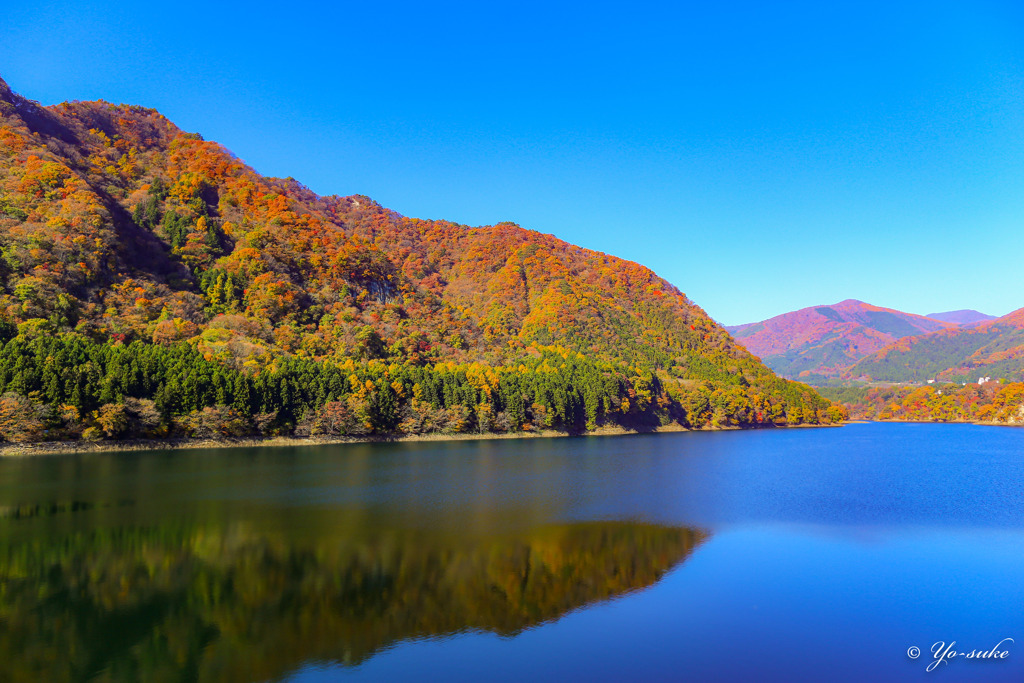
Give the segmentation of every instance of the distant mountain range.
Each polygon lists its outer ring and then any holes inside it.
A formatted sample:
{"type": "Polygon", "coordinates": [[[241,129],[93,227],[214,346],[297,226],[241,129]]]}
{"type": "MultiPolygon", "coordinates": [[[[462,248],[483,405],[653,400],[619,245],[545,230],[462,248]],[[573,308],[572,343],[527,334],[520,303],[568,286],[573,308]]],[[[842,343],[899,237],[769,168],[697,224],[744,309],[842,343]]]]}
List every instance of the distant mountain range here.
{"type": "Polygon", "coordinates": [[[999,318],[969,309],[936,313],[923,316],[881,307],[850,299],[834,305],[810,307],[759,322],[725,328],[743,345],[781,375],[814,384],[831,384],[845,380],[920,382],[930,379],[976,381],[978,374],[986,377],[1016,379],[1024,374],[1024,309],[999,318]]]}
{"type": "Polygon", "coordinates": [[[825,378],[839,377],[860,359],[872,354],[905,337],[956,327],[954,323],[876,306],[848,298],[838,304],[805,308],[763,321],[726,328],[735,339],[781,375],[811,382],[819,382],[825,378]]]}
{"type": "Polygon", "coordinates": [[[976,381],[981,377],[1019,381],[1024,379],[1024,307],[1004,316],[980,323],[969,323],[923,335],[905,338],[861,360],[846,373],[847,378],[871,379],[880,381],[919,382],[931,379],[963,382],[976,381]]]}
{"type": "Polygon", "coordinates": [[[968,326],[980,324],[990,320],[994,320],[998,316],[992,316],[970,309],[961,309],[961,310],[938,313],[931,313],[926,315],[926,317],[947,322],[951,322],[963,326],[968,326]]]}

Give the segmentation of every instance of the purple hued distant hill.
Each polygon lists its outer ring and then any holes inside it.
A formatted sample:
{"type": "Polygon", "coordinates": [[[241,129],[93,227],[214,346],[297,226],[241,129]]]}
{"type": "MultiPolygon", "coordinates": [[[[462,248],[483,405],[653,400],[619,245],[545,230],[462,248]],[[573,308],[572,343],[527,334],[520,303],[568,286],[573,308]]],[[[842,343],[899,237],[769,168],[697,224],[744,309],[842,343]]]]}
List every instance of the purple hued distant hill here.
{"type": "Polygon", "coordinates": [[[964,326],[973,326],[996,318],[997,316],[988,315],[972,309],[963,309],[959,310],[939,313],[929,313],[926,317],[948,322],[955,323],[964,326]]]}

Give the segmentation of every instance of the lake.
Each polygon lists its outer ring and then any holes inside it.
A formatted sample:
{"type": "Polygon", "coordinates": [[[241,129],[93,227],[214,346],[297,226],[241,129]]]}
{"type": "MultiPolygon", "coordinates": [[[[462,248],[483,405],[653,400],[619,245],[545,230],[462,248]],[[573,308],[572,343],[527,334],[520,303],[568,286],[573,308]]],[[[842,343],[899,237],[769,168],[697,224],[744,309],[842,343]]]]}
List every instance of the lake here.
{"type": "Polygon", "coordinates": [[[58,456],[0,459],[0,681],[121,681],[532,680],[718,681],[823,680],[1024,681],[1024,429],[958,425],[876,423],[827,428],[542,439],[347,445],[58,456]]]}

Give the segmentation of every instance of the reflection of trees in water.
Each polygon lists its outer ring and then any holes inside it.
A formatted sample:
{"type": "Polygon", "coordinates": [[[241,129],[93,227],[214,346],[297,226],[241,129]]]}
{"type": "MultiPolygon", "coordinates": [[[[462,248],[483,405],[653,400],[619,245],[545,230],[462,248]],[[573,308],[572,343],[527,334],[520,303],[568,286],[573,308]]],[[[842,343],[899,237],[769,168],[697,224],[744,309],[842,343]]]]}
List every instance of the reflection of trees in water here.
{"type": "Polygon", "coordinates": [[[511,635],[586,605],[648,586],[685,558],[705,536],[697,530],[632,523],[589,523],[541,528],[529,534],[460,542],[416,535],[384,534],[372,539],[289,544],[280,536],[167,528],[95,532],[0,546],[0,680],[187,680],[250,681],[279,677],[311,659],[357,663],[398,640],[476,629],[511,635]]]}

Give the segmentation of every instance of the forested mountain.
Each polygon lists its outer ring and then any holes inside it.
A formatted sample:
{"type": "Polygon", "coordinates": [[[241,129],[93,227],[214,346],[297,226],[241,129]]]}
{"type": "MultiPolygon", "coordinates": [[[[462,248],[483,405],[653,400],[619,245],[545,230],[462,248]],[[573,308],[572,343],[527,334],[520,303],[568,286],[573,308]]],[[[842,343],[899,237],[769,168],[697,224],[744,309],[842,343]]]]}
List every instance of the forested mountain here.
{"type": "Polygon", "coordinates": [[[999,318],[968,309],[922,316],[874,306],[855,300],[847,300],[831,306],[810,307],[778,316],[765,321],[726,328],[743,345],[781,375],[815,384],[826,384],[846,381],[921,382],[929,379],[960,382],[977,381],[978,376],[1016,380],[1024,379],[1024,308],[999,318]]]}
{"type": "Polygon", "coordinates": [[[601,424],[656,425],[674,421],[690,427],[831,421],[841,414],[807,387],[778,378],[680,292],[645,267],[509,224],[477,228],[401,216],[362,196],[321,198],[294,180],[262,177],[217,143],[181,131],[155,110],[103,102],[70,102],[46,108],[18,96],[0,80],[0,342],[0,436],[8,440],[62,437],[110,438],[172,434],[361,434],[593,428],[601,424]]]}
{"type": "Polygon", "coordinates": [[[847,373],[848,377],[900,382],[922,382],[930,379],[958,382],[975,382],[981,377],[1019,381],[1024,379],[1024,307],[1004,316],[981,324],[943,330],[902,340],[860,361],[847,373]]]}
{"type": "Polygon", "coordinates": [[[809,307],[762,321],[727,328],[739,343],[758,356],[770,367],[783,376],[818,383],[840,376],[857,361],[901,338],[955,326],[951,323],[881,307],[850,299],[834,305],[809,307]]]}

